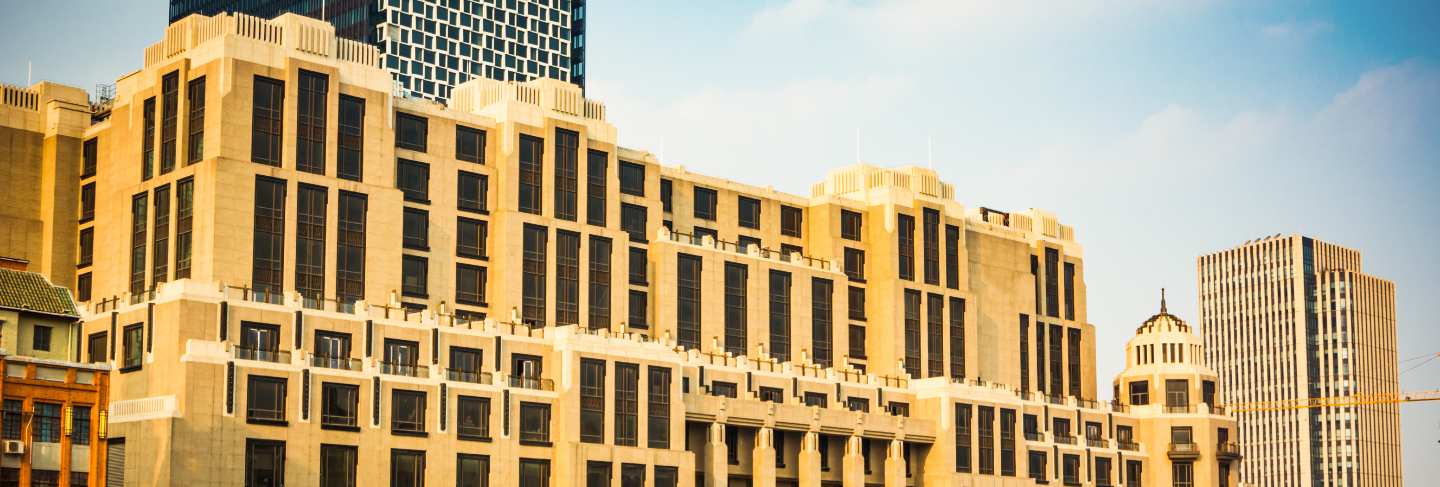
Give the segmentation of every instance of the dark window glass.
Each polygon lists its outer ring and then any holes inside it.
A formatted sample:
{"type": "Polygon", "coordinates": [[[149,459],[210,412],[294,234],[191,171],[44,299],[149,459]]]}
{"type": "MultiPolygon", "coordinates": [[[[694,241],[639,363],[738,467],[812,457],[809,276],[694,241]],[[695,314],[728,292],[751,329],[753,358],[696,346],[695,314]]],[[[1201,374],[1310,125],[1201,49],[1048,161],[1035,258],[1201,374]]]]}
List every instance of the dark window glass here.
{"type": "Polygon", "coordinates": [[[456,159],[469,162],[484,164],[485,148],[486,135],[484,131],[474,128],[456,125],[456,159]]]}
{"type": "Polygon", "coordinates": [[[165,174],[173,170],[176,165],[177,148],[179,85],[178,72],[171,72],[164,75],[161,82],[162,90],[161,150],[160,165],[160,173],[165,174]]]}
{"type": "Polygon", "coordinates": [[[955,463],[957,472],[971,472],[971,466],[973,441],[972,443],[971,404],[956,404],[955,405],[955,432],[956,436],[955,463]]]}
{"type": "Polygon", "coordinates": [[[940,283],[939,224],[940,217],[938,210],[926,208],[922,211],[923,227],[923,247],[924,269],[924,280],[926,284],[936,285],[940,283]]]}
{"type": "Polygon", "coordinates": [[[339,98],[338,145],[337,152],[337,173],[340,178],[358,181],[363,179],[365,99],[341,94],[339,98]]]}
{"type": "Polygon", "coordinates": [[[351,303],[364,298],[365,276],[365,250],[367,202],[367,196],[363,194],[341,191],[338,214],[336,272],[336,297],[342,303],[351,303]]]}
{"type": "Polygon", "coordinates": [[[1015,442],[1016,444],[1015,433],[1016,412],[1012,409],[1000,409],[1000,455],[1001,475],[1012,476],[1016,475],[1015,442]]]}
{"type": "Polygon", "coordinates": [[[677,467],[661,466],[656,465],[655,468],[655,487],[676,487],[678,484],[679,473],[677,467]]]}
{"type": "Polygon", "coordinates": [[[646,242],[647,211],[647,207],[625,203],[620,206],[622,211],[621,218],[621,230],[627,232],[631,241],[636,242],[646,242]]]}
{"type": "Polygon", "coordinates": [[[458,434],[460,438],[487,439],[491,437],[489,429],[490,419],[490,399],[482,397],[460,396],[458,400],[457,409],[459,418],[458,425],[458,434]]]}
{"type": "Polygon", "coordinates": [[[725,342],[725,351],[735,355],[748,355],[748,267],[744,264],[728,262],[725,265],[725,342]]]}
{"type": "Polygon", "coordinates": [[[550,405],[530,402],[520,402],[520,438],[521,442],[544,443],[549,443],[550,421],[550,405]]]}
{"type": "Polygon", "coordinates": [[[661,192],[662,210],[667,213],[673,212],[673,182],[668,179],[661,179],[661,184],[660,188],[661,192]]]}
{"type": "Polygon", "coordinates": [[[404,255],[402,259],[402,294],[406,296],[423,298],[428,296],[428,259],[420,256],[404,255]]]}
{"type": "Polygon", "coordinates": [[[605,384],[606,362],[602,360],[590,359],[581,359],[580,417],[581,441],[591,443],[604,443],[605,419],[604,415],[606,382],[605,384]]]}
{"type": "Polygon", "coordinates": [[[520,470],[519,475],[519,487],[548,487],[550,484],[550,464],[548,460],[532,459],[521,458],[519,466],[520,470]]]}
{"type": "Polygon", "coordinates": [[[456,302],[480,306],[486,306],[486,298],[485,289],[487,277],[486,268],[464,264],[457,264],[456,273],[456,302]]]}
{"type": "Polygon", "coordinates": [[[778,403],[782,403],[784,400],[784,390],[780,388],[761,386],[758,389],[757,398],[762,401],[778,403]]]}
{"type": "Polygon", "coordinates": [[[169,260],[168,256],[171,212],[170,186],[166,184],[155,188],[153,196],[153,221],[152,266],[151,281],[152,279],[152,287],[168,280],[168,268],[169,260]]]}
{"type": "Polygon", "coordinates": [[[142,366],[143,350],[144,345],[143,324],[136,323],[125,327],[123,331],[122,344],[124,348],[121,364],[122,371],[129,369],[137,369],[142,366]]]}
{"type": "Polygon", "coordinates": [[[80,221],[84,222],[94,219],[95,203],[95,183],[91,182],[82,186],[80,196],[81,204],[80,221]]]}
{"type": "Polygon", "coordinates": [[[315,301],[306,305],[318,307],[325,294],[325,242],[328,192],[326,188],[304,184],[299,184],[297,209],[296,264],[296,289],[305,299],[315,301]]]}
{"type": "Polygon", "coordinates": [[[848,410],[858,412],[869,412],[869,401],[867,398],[853,397],[847,397],[846,406],[848,410]]]}
{"type": "Polygon", "coordinates": [[[833,348],[832,344],[833,312],[833,282],[827,279],[812,278],[812,338],[814,350],[813,362],[824,367],[828,367],[832,365],[833,348]]]}
{"type": "Polygon", "coordinates": [[[425,163],[402,159],[398,159],[397,164],[397,186],[402,192],[406,200],[429,204],[429,165],[425,163]]]}
{"type": "Polygon", "coordinates": [[[649,370],[648,393],[648,448],[669,449],[670,443],[671,370],[667,368],[650,366],[649,370]]]}
{"type": "Polygon", "coordinates": [[[629,327],[643,329],[648,328],[648,294],[644,291],[630,290],[628,301],[628,313],[629,327]]]}
{"type": "Polygon", "coordinates": [[[907,289],[904,293],[904,364],[906,372],[912,377],[921,377],[920,371],[921,316],[921,292],[907,289]]]}
{"type": "Polygon", "coordinates": [[[273,324],[250,322],[242,322],[241,327],[240,347],[243,358],[248,359],[274,362],[278,359],[279,343],[279,326],[273,324]]]}
{"type": "Polygon", "coordinates": [[[769,275],[770,317],[770,355],[783,362],[790,360],[790,326],[791,276],[788,272],[771,270],[769,275]]]}
{"type": "Polygon", "coordinates": [[[927,356],[926,377],[935,377],[944,376],[944,297],[937,294],[931,293],[926,295],[926,330],[927,356]]]}
{"type": "Polygon", "coordinates": [[[422,391],[415,391],[396,389],[392,391],[391,408],[391,431],[413,433],[424,433],[425,427],[426,393],[422,391]]]}
{"type": "Polygon", "coordinates": [[[1045,294],[1046,316],[1059,318],[1059,299],[1058,289],[1059,255],[1058,250],[1051,248],[1045,248],[1045,294]]]}
{"type": "Polygon", "coordinates": [[[677,323],[678,327],[677,342],[680,346],[688,348],[699,348],[701,313],[701,289],[702,261],[700,257],[686,254],[679,254],[677,258],[677,323]]]}
{"type": "Polygon", "coordinates": [[[81,178],[87,178],[95,175],[97,171],[98,159],[98,138],[92,138],[84,141],[82,148],[82,161],[81,178]]]}
{"type": "Polygon", "coordinates": [[[61,430],[60,426],[61,420],[61,405],[52,403],[35,402],[34,407],[32,441],[36,442],[55,443],[60,443],[61,430]]]}
{"type": "Polygon", "coordinates": [[[781,231],[782,235],[796,237],[802,237],[803,217],[803,210],[799,208],[790,206],[781,205],[781,231]]]}
{"type": "Polygon", "coordinates": [[[1075,302],[1076,270],[1074,263],[1067,262],[1063,264],[1065,284],[1064,285],[1064,297],[1065,319],[1070,320],[1075,320],[1075,302]]]}
{"type": "Polygon", "coordinates": [[[1082,395],[1081,378],[1081,334],[1079,329],[1067,328],[1067,342],[1068,376],[1069,380],[1070,394],[1078,397],[1082,395]]]}
{"type": "Polygon", "coordinates": [[[70,434],[72,445],[89,445],[91,436],[91,407],[82,405],[74,405],[72,411],[72,431],[70,434]]]}
{"type": "MultiPolygon", "coordinates": [[[[587,223],[592,225],[603,226],[607,224],[608,177],[608,154],[604,152],[590,149],[587,154],[587,183],[586,196],[587,206],[586,211],[587,223]]],[[[622,164],[622,189],[623,187],[623,162],[622,164]]]]}
{"type": "Polygon", "coordinates": [[[628,269],[629,283],[633,285],[646,285],[648,282],[647,270],[648,266],[647,252],[645,248],[632,247],[629,252],[628,269]]]}
{"type": "Polygon", "coordinates": [[[756,199],[743,196],[739,196],[737,201],[738,213],[738,224],[742,227],[756,229],[760,228],[761,208],[761,202],[756,199]]]}
{"type": "Polygon", "coordinates": [[[1046,392],[1048,384],[1045,377],[1047,368],[1045,357],[1046,345],[1045,335],[1046,325],[1040,322],[1038,318],[1035,322],[1036,334],[1035,350],[1036,354],[1035,364],[1037,389],[1042,392],[1046,392]]]}
{"type": "Polygon", "coordinates": [[[460,217],[457,221],[457,231],[456,235],[457,245],[457,255],[464,257],[482,259],[487,257],[488,224],[484,221],[460,217]]]}
{"type": "Polygon", "coordinates": [[[627,464],[622,464],[621,475],[621,487],[645,487],[646,466],[642,464],[627,464]]]}
{"type": "Polygon", "coordinates": [[[857,287],[852,286],[848,288],[848,316],[850,320],[861,321],[866,321],[866,313],[865,309],[866,299],[865,288],[857,287]]]}
{"type": "Polygon", "coordinates": [[[527,224],[524,227],[523,241],[522,286],[522,320],[530,327],[543,327],[546,321],[547,292],[547,270],[546,259],[548,240],[548,231],[546,227],[527,224]]]}
{"type": "Polygon", "coordinates": [[[285,445],[284,441],[275,441],[246,439],[245,466],[245,486],[250,487],[280,487],[284,485],[285,445]]]}
{"type": "Polygon", "coordinates": [[[848,328],[848,352],[851,357],[862,359],[866,358],[866,342],[865,338],[866,332],[864,326],[859,324],[851,324],[848,328]]]}
{"type": "Polygon", "coordinates": [[[522,135],[520,139],[518,207],[520,211],[539,215],[542,210],[543,140],[534,136],[522,135]]]}
{"type": "Polygon", "coordinates": [[[92,294],[92,275],[87,272],[77,276],[77,299],[82,302],[91,300],[92,294]]]}
{"type": "Polygon", "coordinates": [[[357,485],[357,447],[352,446],[321,444],[320,487],[353,487],[357,485]]]}
{"type": "Polygon", "coordinates": [[[591,236],[589,244],[589,301],[588,326],[593,329],[609,329],[611,322],[611,282],[612,241],[608,238],[597,236],[591,236]]]}
{"type": "Polygon", "coordinates": [[[718,198],[716,190],[700,187],[695,187],[693,191],[694,208],[693,217],[704,220],[716,220],[716,209],[718,198]]]}
{"type": "Polygon", "coordinates": [[[176,224],[176,263],[175,278],[180,279],[191,277],[193,234],[193,216],[194,182],[193,178],[185,178],[178,182],[176,188],[177,217],[176,224]]]}
{"type": "Polygon", "coordinates": [[[458,454],[456,479],[457,487],[485,487],[489,485],[488,479],[490,467],[488,455],[458,454]]]}
{"type": "Polygon", "coordinates": [[[845,239],[859,241],[861,237],[863,218],[861,213],[848,210],[841,210],[841,236],[845,239]]]}
{"type": "Polygon", "coordinates": [[[391,449],[390,487],[423,487],[425,474],[425,452],[409,450],[391,449]]]}
{"type": "Polygon", "coordinates": [[[1058,325],[1050,324],[1049,346],[1050,382],[1050,393],[1054,395],[1061,396],[1065,395],[1062,356],[1062,342],[1064,338],[1063,329],[1058,325]]]}
{"type": "Polygon", "coordinates": [[[1148,381],[1134,381],[1129,384],[1129,405],[1145,405],[1149,404],[1148,389],[1148,381]]]}
{"type": "Polygon", "coordinates": [[[78,239],[79,255],[77,267],[83,268],[91,265],[93,261],[94,239],[94,227],[88,227],[80,230],[78,239]]]}
{"type": "Polygon", "coordinates": [[[557,326],[570,325],[579,325],[579,293],[580,271],[579,259],[580,235],[571,231],[556,230],[556,278],[555,301],[555,318],[557,326]]]}
{"type": "MultiPolygon", "coordinates": [[[[950,297],[949,302],[950,309],[949,324],[949,331],[950,335],[949,348],[950,376],[954,379],[963,379],[966,373],[965,352],[965,302],[962,298],[950,297]]],[[[1025,353],[1022,348],[1022,355],[1025,353]]]]}
{"type": "Polygon", "coordinates": [[[946,251],[945,262],[946,287],[953,289],[958,289],[959,285],[959,228],[954,225],[945,225],[945,247],[946,251]]]}
{"type": "Polygon", "coordinates": [[[621,161],[619,168],[620,189],[621,193],[644,197],[645,193],[644,189],[645,177],[645,167],[643,164],[621,161]]]}
{"type": "Polygon", "coordinates": [[[256,75],[254,82],[254,98],[252,106],[252,161],[275,166],[280,166],[283,103],[284,89],[282,81],[256,75]]]}
{"type": "Polygon", "coordinates": [[[421,117],[403,113],[397,113],[395,122],[396,126],[396,147],[423,152],[427,151],[428,133],[428,119],[421,117]]]}
{"type": "Polygon", "coordinates": [[[421,250],[428,250],[428,226],[429,222],[428,215],[428,211],[414,208],[405,208],[403,214],[403,243],[405,248],[421,250]]]}
{"type": "Polygon", "coordinates": [[[639,369],[637,364],[616,363],[615,394],[615,444],[622,446],[636,446],[638,442],[638,381],[639,369]]]}
{"type": "Polygon", "coordinates": [[[823,408],[827,406],[828,402],[828,395],[824,393],[812,392],[805,392],[803,395],[803,403],[807,406],[814,406],[823,408]]]}
{"type": "MultiPolygon", "coordinates": [[[[1020,387],[1020,391],[1030,391],[1030,378],[1029,341],[1029,317],[1024,314],[1019,314],[1019,355],[1020,387]]],[[[952,313],[952,329],[954,325],[954,317],[952,313]]],[[[954,307],[954,303],[952,303],[952,308],[954,307]]]]}
{"type": "Polygon", "coordinates": [[[915,265],[914,260],[914,242],[915,224],[913,216],[901,214],[897,216],[897,236],[898,278],[905,280],[914,280],[915,265]]]}
{"type": "Polygon", "coordinates": [[[298,170],[319,174],[325,174],[326,120],[328,105],[328,76],[301,69],[299,73],[298,111],[297,115],[296,164],[298,170]]]}
{"type": "Polygon", "coordinates": [[[36,324],[32,329],[32,349],[39,351],[50,351],[52,327],[36,324]]]}
{"type": "Polygon", "coordinates": [[[989,475],[994,474],[994,408],[987,406],[978,406],[979,455],[979,473],[989,475]]]}
{"type": "Polygon", "coordinates": [[[353,428],[358,426],[357,417],[358,402],[359,396],[358,385],[324,382],[322,386],[321,420],[322,426],[329,426],[347,428],[353,428]]]}
{"type": "MultiPolygon", "coordinates": [[[[155,97],[150,97],[143,102],[143,128],[142,155],[142,180],[147,180],[153,177],[155,161],[155,97]]],[[[259,110],[258,104],[256,110],[259,110]]],[[[257,93],[259,88],[257,85],[257,93]]]]}
{"type": "Polygon", "coordinates": [[[3,418],[0,418],[0,424],[3,424],[3,438],[11,440],[20,440],[24,424],[23,400],[17,399],[4,399],[3,404],[3,418]]]}
{"type": "Polygon", "coordinates": [[[264,293],[262,301],[278,302],[283,289],[285,209],[286,181],[261,176],[257,176],[255,186],[254,231],[252,271],[253,288],[259,293],[264,293]]]}
{"type": "Polygon", "coordinates": [[[458,207],[462,210],[484,213],[488,212],[488,179],[486,175],[460,171],[458,178],[458,207]]]}
{"type": "Polygon", "coordinates": [[[1028,451],[1028,463],[1029,477],[1036,480],[1036,484],[1048,483],[1048,476],[1046,463],[1048,459],[1046,452],[1040,451],[1028,451]]]}
{"type": "Polygon", "coordinates": [[[588,461],[586,469],[586,487],[610,487],[612,480],[612,465],[610,462],[588,461]]]}
{"type": "Polygon", "coordinates": [[[108,332],[97,332],[89,335],[88,340],[88,363],[101,363],[108,360],[108,344],[109,336],[108,332]]]}
{"type": "Polygon", "coordinates": [[[247,394],[247,420],[251,422],[284,422],[286,418],[285,406],[286,398],[287,380],[283,378],[250,375],[248,379],[247,394]]]}
{"type": "Polygon", "coordinates": [[[565,129],[556,129],[555,143],[556,147],[554,177],[555,217],[575,222],[577,218],[577,201],[579,134],[565,129]]]}

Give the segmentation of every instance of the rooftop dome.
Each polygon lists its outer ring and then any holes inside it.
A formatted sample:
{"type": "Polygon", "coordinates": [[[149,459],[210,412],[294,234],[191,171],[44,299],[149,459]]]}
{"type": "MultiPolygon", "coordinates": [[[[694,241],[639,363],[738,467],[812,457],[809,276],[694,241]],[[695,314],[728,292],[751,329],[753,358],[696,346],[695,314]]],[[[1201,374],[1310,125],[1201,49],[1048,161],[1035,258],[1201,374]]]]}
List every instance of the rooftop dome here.
{"type": "Polygon", "coordinates": [[[1137,333],[1144,333],[1162,331],[1179,331],[1188,333],[1190,330],[1189,325],[1179,318],[1173,315],[1168,313],[1166,304],[1165,289],[1161,288],[1161,293],[1160,308],[1159,312],[1148,319],[1137,329],[1137,333]]]}

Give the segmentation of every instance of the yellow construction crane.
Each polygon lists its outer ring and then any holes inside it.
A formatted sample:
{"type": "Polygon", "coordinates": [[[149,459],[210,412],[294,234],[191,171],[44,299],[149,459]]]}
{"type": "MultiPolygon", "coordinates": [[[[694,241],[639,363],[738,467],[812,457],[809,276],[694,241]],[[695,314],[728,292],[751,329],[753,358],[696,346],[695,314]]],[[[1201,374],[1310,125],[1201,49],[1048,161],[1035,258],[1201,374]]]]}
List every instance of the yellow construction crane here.
{"type": "MultiPolygon", "coordinates": [[[[1225,410],[1236,413],[1243,412],[1271,411],[1354,406],[1430,401],[1440,400],[1440,389],[1409,392],[1362,394],[1342,396],[1239,403],[1224,405],[1225,410]]],[[[1422,355],[1404,360],[1398,363],[1413,362],[1420,359],[1426,359],[1407,368],[1401,374],[1414,370],[1440,357],[1440,353],[1422,355]]]]}

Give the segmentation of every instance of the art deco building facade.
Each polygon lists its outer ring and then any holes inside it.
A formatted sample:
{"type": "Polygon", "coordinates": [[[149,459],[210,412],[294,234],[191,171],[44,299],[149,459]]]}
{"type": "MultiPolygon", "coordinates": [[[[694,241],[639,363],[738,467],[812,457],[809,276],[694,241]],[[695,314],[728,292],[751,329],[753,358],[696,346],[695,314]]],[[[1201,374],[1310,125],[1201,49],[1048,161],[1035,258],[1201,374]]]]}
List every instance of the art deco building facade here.
{"type": "MultiPolygon", "coordinates": [[[[1393,283],[1362,272],[1360,252],[1302,236],[1294,235],[1257,239],[1231,249],[1199,257],[1198,266],[1202,327],[1209,365],[1219,372],[1222,404],[1286,403],[1331,397],[1398,393],[1394,292],[1393,283]]],[[[1399,405],[1391,403],[1305,409],[1256,407],[1238,414],[1241,426],[1239,440],[1247,459],[1241,477],[1245,482],[1262,486],[1379,486],[1402,485],[1399,405]]]]}
{"type": "MultiPolygon", "coordinates": [[[[95,218],[75,230],[94,234],[84,326],[86,356],[113,366],[108,481],[121,485],[613,485],[627,486],[830,485],[1230,485],[1220,444],[1234,423],[1200,399],[1205,371],[1183,362],[1132,363],[1122,382],[1188,379],[1187,392],[1170,404],[1096,401],[1094,327],[1087,322],[1083,251],[1069,228],[1044,211],[1005,212],[962,206],[932,170],[859,165],[832,171],[804,197],[667,167],[648,153],[618,146],[604,107],[565,82],[472,80],[457,88],[450,106],[393,96],[375,48],[333,36],[332,26],[291,14],[268,21],[224,14],[177,21],[146,54],[144,68],[120,79],[110,117],[84,130],[83,144],[97,149],[75,166],[98,168],[74,186],[95,185],[95,218]],[[1177,425],[1191,427],[1190,437],[1170,436],[1177,425]]],[[[1181,339],[1142,330],[1135,343],[1181,339]]]]}

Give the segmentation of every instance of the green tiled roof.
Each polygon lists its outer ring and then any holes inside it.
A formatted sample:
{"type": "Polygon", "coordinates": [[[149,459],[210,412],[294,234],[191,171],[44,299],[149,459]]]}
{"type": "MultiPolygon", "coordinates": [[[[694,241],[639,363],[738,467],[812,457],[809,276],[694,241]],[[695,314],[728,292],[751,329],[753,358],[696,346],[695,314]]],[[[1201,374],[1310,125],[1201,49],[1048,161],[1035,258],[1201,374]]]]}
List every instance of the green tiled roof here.
{"type": "Polygon", "coordinates": [[[0,269],[0,308],[25,310],[78,317],[77,309],[69,291],[63,287],[53,285],[41,274],[4,269],[0,269]]]}

